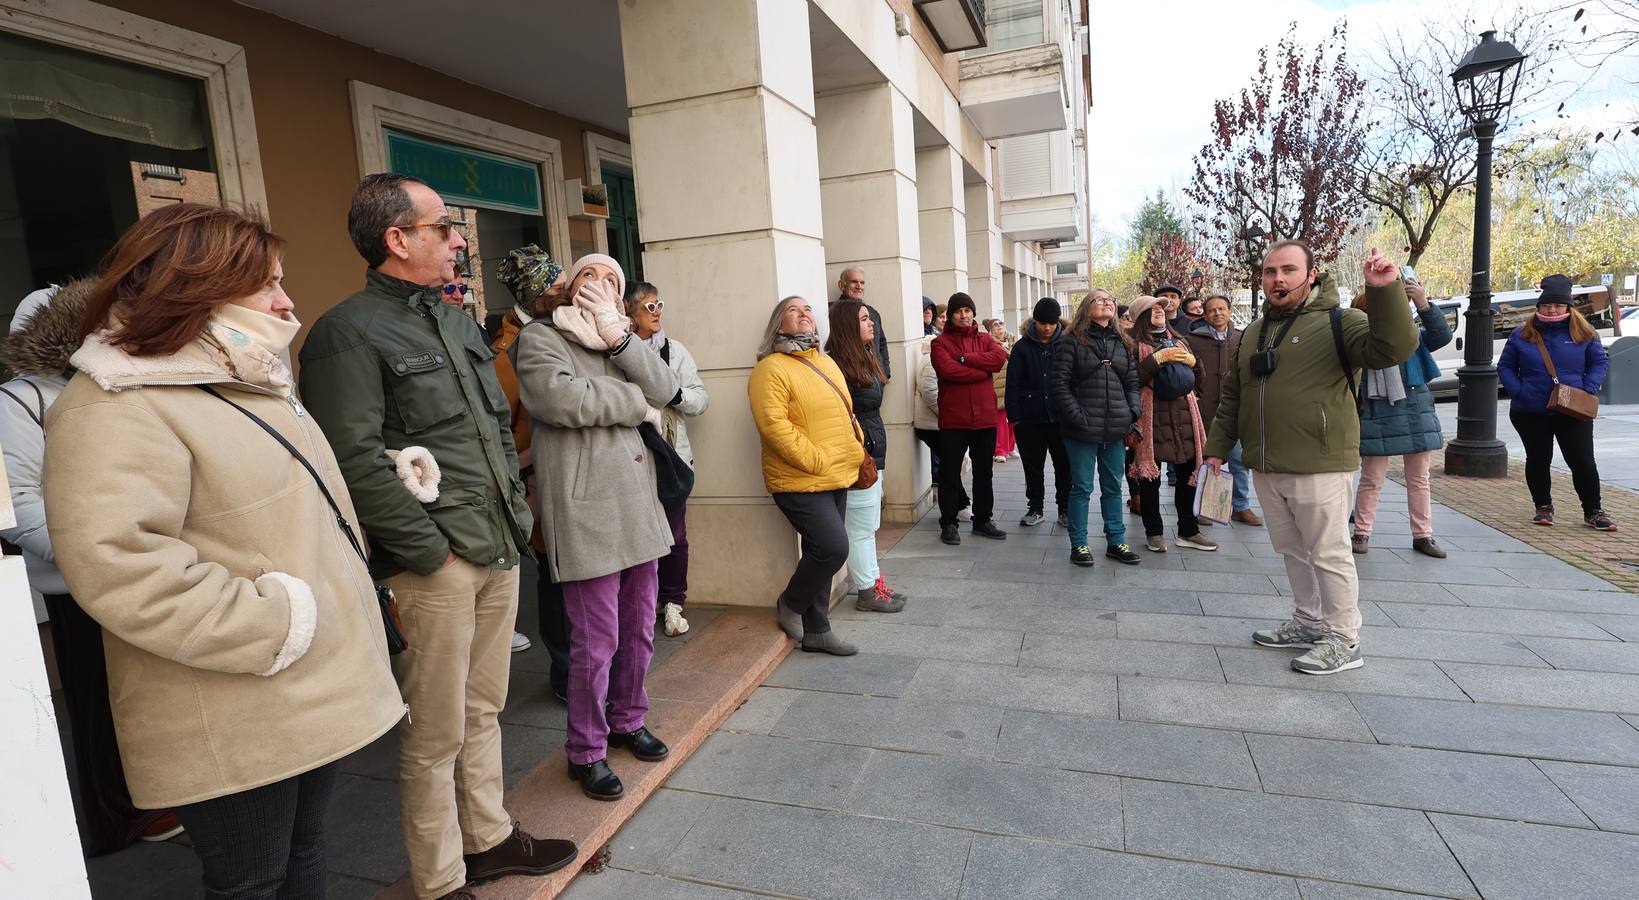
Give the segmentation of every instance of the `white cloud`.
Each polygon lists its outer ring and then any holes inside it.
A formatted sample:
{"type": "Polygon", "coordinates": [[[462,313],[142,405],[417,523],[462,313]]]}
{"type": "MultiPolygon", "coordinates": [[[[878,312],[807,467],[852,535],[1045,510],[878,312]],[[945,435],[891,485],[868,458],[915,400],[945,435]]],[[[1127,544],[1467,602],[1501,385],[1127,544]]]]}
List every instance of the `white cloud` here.
{"type": "MultiPolygon", "coordinates": [[[[1121,233],[1141,202],[1159,188],[1171,196],[1180,192],[1192,176],[1192,157],[1208,139],[1214,100],[1235,96],[1255,72],[1257,50],[1278,40],[1289,22],[1297,21],[1301,37],[1311,43],[1326,34],[1340,16],[1348,17],[1352,55],[1362,56],[1384,31],[1413,27],[1424,17],[1472,7],[1466,0],[1269,0],[1255,3],[1214,0],[1148,0],[1140,3],[1091,0],[1092,107],[1089,119],[1090,202],[1097,230],[1121,233]]],[[[1565,109],[1579,123],[1617,119],[1624,99],[1634,96],[1633,82],[1639,81],[1639,60],[1617,60],[1600,73],[1597,83],[1580,92],[1565,109]]],[[[1482,21],[1511,5],[1509,0],[1480,1],[1482,21]]],[[[1527,0],[1539,9],[1552,0],[1527,0]]]]}

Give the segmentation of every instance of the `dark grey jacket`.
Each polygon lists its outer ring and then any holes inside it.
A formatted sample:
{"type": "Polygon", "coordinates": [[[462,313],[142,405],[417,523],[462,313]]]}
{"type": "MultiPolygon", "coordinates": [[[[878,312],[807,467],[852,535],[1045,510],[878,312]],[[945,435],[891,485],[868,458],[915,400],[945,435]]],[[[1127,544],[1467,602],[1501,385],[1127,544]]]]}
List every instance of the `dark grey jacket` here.
{"type": "Polygon", "coordinates": [[[855,415],[865,436],[868,448],[872,453],[879,470],[885,468],[886,449],[887,443],[885,425],[880,411],[884,394],[884,383],[876,380],[871,386],[862,388],[849,383],[847,387],[850,394],[855,415]]]}
{"type": "Polygon", "coordinates": [[[1131,430],[1142,409],[1134,355],[1121,340],[1114,327],[1089,327],[1090,346],[1085,346],[1072,334],[1058,342],[1048,384],[1048,393],[1064,438],[1089,443],[1109,443],[1121,441],[1131,430]]]}

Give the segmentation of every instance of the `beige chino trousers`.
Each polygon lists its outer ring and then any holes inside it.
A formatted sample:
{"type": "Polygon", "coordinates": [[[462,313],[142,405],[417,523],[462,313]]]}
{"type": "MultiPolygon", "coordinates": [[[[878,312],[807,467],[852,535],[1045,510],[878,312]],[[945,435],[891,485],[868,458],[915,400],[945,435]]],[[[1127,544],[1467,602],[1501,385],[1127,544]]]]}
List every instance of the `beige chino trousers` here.
{"type": "Polygon", "coordinates": [[[1352,473],[1276,474],[1253,471],[1254,484],[1274,551],[1282,555],[1293,593],[1294,619],[1310,631],[1339,638],[1346,644],[1357,643],[1361,618],[1358,603],[1358,578],[1350,543],[1348,518],[1353,506],[1352,473]]]}
{"type": "Polygon", "coordinates": [[[459,558],[430,576],[405,572],[387,579],[398,601],[408,649],[393,659],[393,667],[410,714],[400,726],[399,772],[401,820],[415,894],[421,900],[434,900],[462,886],[467,879],[463,856],[496,847],[510,835],[513,822],[503,806],[502,744],[498,715],[506,702],[511,660],[511,637],[517,612],[519,569],[485,569],[459,558]]]}

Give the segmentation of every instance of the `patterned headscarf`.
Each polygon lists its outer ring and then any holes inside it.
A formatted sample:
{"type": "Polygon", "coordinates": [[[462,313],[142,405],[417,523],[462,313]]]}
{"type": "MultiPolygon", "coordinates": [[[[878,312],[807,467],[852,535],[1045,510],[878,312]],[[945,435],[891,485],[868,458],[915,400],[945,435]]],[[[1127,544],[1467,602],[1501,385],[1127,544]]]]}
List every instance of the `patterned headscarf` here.
{"type": "Polygon", "coordinates": [[[534,243],[510,251],[498,267],[498,277],[512,292],[517,302],[523,303],[543,295],[563,271],[563,267],[534,243]]]}

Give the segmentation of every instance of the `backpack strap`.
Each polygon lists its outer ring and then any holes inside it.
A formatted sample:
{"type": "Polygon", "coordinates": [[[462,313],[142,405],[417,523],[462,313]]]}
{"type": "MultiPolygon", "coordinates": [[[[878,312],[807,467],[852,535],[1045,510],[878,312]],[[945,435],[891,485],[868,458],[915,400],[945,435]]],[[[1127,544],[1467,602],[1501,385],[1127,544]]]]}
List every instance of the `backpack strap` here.
{"type": "Polygon", "coordinates": [[[3,387],[0,387],[0,392],[9,397],[24,409],[25,413],[39,426],[43,428],[43,421],[46,405],[39,387],[26,379],[19,379],[30,386],[35,393],[38,403],[38,411],[27,404],[24,400],[3,387]]]}
{"type": "Polygon", "coordinates": [[[1354,376],[1354,368],[1349,361],[1345,345],[1341,322],[1342,312],[1341,308],[1334,306],[1329,310],[1329,316],[1336,352],[1344,373],[1351,396],[1358,404],[1359,398],[1354,376]]]}

